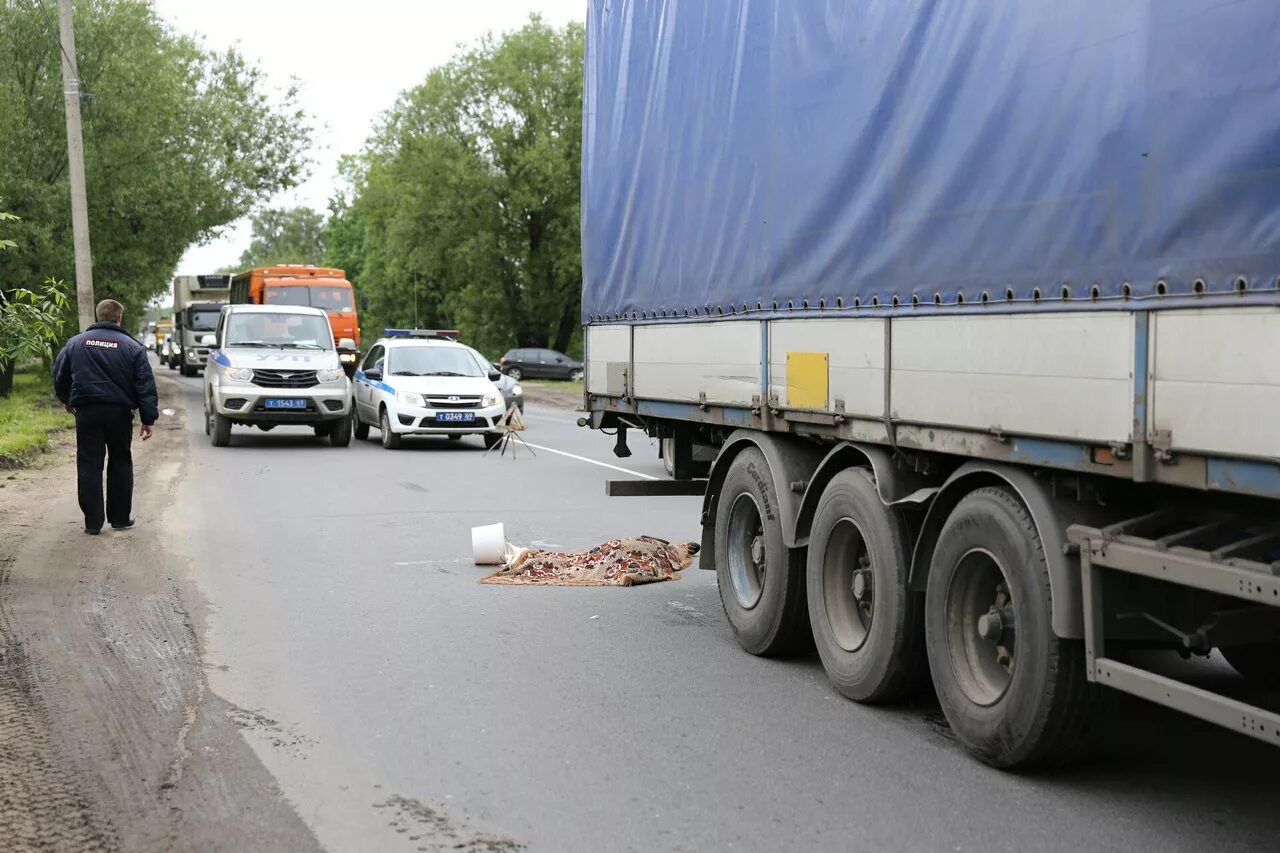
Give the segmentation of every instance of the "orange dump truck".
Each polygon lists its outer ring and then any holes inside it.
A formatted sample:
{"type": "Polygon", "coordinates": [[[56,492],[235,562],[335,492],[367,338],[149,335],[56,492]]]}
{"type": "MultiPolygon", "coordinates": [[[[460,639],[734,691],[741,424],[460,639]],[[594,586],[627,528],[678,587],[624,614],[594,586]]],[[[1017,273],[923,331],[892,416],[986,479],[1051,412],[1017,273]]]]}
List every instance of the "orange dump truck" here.
{"type": "Polygon", "coordinates": [[[327,313],[341,362],[348,373],[352,372],[358,358],[360,332],[354,290],[341,269],[295,264],[285,264],[251,269],[233,276],[231,288],[231,303],[236,304],[263,304],[311,306],[324,309],[327,313]],[[354,341],[356,349],[343,348],[343,340],[354,341]]]}

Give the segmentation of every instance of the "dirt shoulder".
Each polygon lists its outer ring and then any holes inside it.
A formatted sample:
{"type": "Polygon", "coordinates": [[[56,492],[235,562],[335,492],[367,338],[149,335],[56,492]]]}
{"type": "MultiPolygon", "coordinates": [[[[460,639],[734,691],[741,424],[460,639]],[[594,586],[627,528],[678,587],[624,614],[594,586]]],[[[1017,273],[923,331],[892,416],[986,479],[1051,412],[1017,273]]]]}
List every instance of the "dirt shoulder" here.
{"type": "MultiPolygon", "coordinates": [[[[313,850],[318,846],[239,733],[232,708],[207,690],[199,645],[205,608],[189,579],[190,519],[183,517],[178,489],[188,452],[182,411],[161,418],[155,439],[145,444],[134,440],[136,529],[86,537],[76,502],[71,442],[64,438],[30,470],[0,473],[0,694],[0,837],[6,850],[99,849],[143,850],[232,849],[313,850]]],[[[158,374],[163,405],[177,409],[182,397],[172,379],[158,374]]]]}
{"type": "Polygon", "coordinates": [[[531,380],[522,383],[526,402],[532,402],[572,411],[580,411],[583,406],[583,393],[581,384],[561,383],[551,383],[545,384],[535,380],[531,380]]]}

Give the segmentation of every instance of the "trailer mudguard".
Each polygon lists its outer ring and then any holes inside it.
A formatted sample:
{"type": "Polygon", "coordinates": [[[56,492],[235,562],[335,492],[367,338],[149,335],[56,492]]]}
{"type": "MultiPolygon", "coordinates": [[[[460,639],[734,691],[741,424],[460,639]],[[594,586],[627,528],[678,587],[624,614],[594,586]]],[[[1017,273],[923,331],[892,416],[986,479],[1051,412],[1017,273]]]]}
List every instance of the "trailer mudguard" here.
{"type": "Polygon", "coordinates": [[[702,548],[699,564],[701,568],[715,570],[714,541],[715,515],[719,494],[729,467],[738,454],[748,447],[757,447],[764,455],[774,482],[785,545],[789,548],[803,547],[797,542],[796,531],[803,491],[824,456],[821,447],[806,440],[790,436],[770,434],[753,430],[737,430],[723,445],[710,472],[704,497],[701,521],[703,527],[702,548]]]}
{"type": "Polygon", "coordinates": [[[1101,518],[1101,509],[1053,496],[1045,485],[1026,469],[997,463],[968,462],[952,474],[933,498],[914,547],[909,579],[910,588],[921,590],[925,588],[937,539],[952,510],[970,492],[985,486],[1002,485],[1013,489],[1029,512],[1041,540],[1049,570],[1053,629],[1056,636],[1065,639],[1079,639],[1083,637],[1082,591],[1078,556],[1066,552],[1066,529],[1071,524],[1101,518]]]}

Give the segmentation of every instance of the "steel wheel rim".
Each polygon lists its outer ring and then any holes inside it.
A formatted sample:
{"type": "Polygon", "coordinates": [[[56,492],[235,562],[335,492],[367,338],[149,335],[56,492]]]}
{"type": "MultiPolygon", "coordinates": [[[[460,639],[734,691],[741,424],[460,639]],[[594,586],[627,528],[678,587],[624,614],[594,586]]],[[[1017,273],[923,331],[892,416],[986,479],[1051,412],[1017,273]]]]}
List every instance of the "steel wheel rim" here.
{"type": "Polygon", "coordinates": [[[754,497],[748,493],[743,493],[736,498],[731,508],[728,523],[728,552],[727,557],[731,584],[736,601],[744,609],[749,610],[755,607],[761,599],[766,578],[767,565],[762,517],[754,497]]]}
{"type": "Polygon", "coordinates": [[[381,441],[384,446],[389,446],[391,440],[390,425],[389,418],[385,411],[381,415],[380,431],[381,435],[381,441]]]}
{"type": "Polygon", "coordinates": [[[837,521],[827,539],[823,554],[822,575],[823,604],[832,635],[839,647],[848,652],[855,652],[864,645],[870,632],[874,616],[874,582],[871,559],[862,529],[852,518],[845,517],[837,521]]]}
{"type": "Polygon", "coordinates": [[[997,559],[986,549],[972,549],[961,558],[951,578],[946,595],[946,641],[952,669],[962,690],[971,701],[980,706],[992,706],[1006,694],[1016,669],[1016,616],[1007,573],[997,559]]]}

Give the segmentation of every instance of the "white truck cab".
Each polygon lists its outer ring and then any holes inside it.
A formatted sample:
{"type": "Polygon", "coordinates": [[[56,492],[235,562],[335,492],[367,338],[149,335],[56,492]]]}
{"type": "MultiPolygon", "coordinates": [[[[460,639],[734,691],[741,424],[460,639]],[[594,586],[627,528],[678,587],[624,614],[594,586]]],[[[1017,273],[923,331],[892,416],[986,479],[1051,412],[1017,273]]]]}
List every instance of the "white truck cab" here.
{"type": "Polygon", "coordinates": [[[201,344],[210,348],[204,395],[206,430],[215,446],[228,446],[232,424],[256,426],[265,431],[280,425],[311,425],[318,436],[327,437],[334,446],[348,446],[351,434],[351,384],[340,364],[326,313],[319,308],[283,305],[231,305],[222,307],[215,334],[202,337],[201,344]]]}

